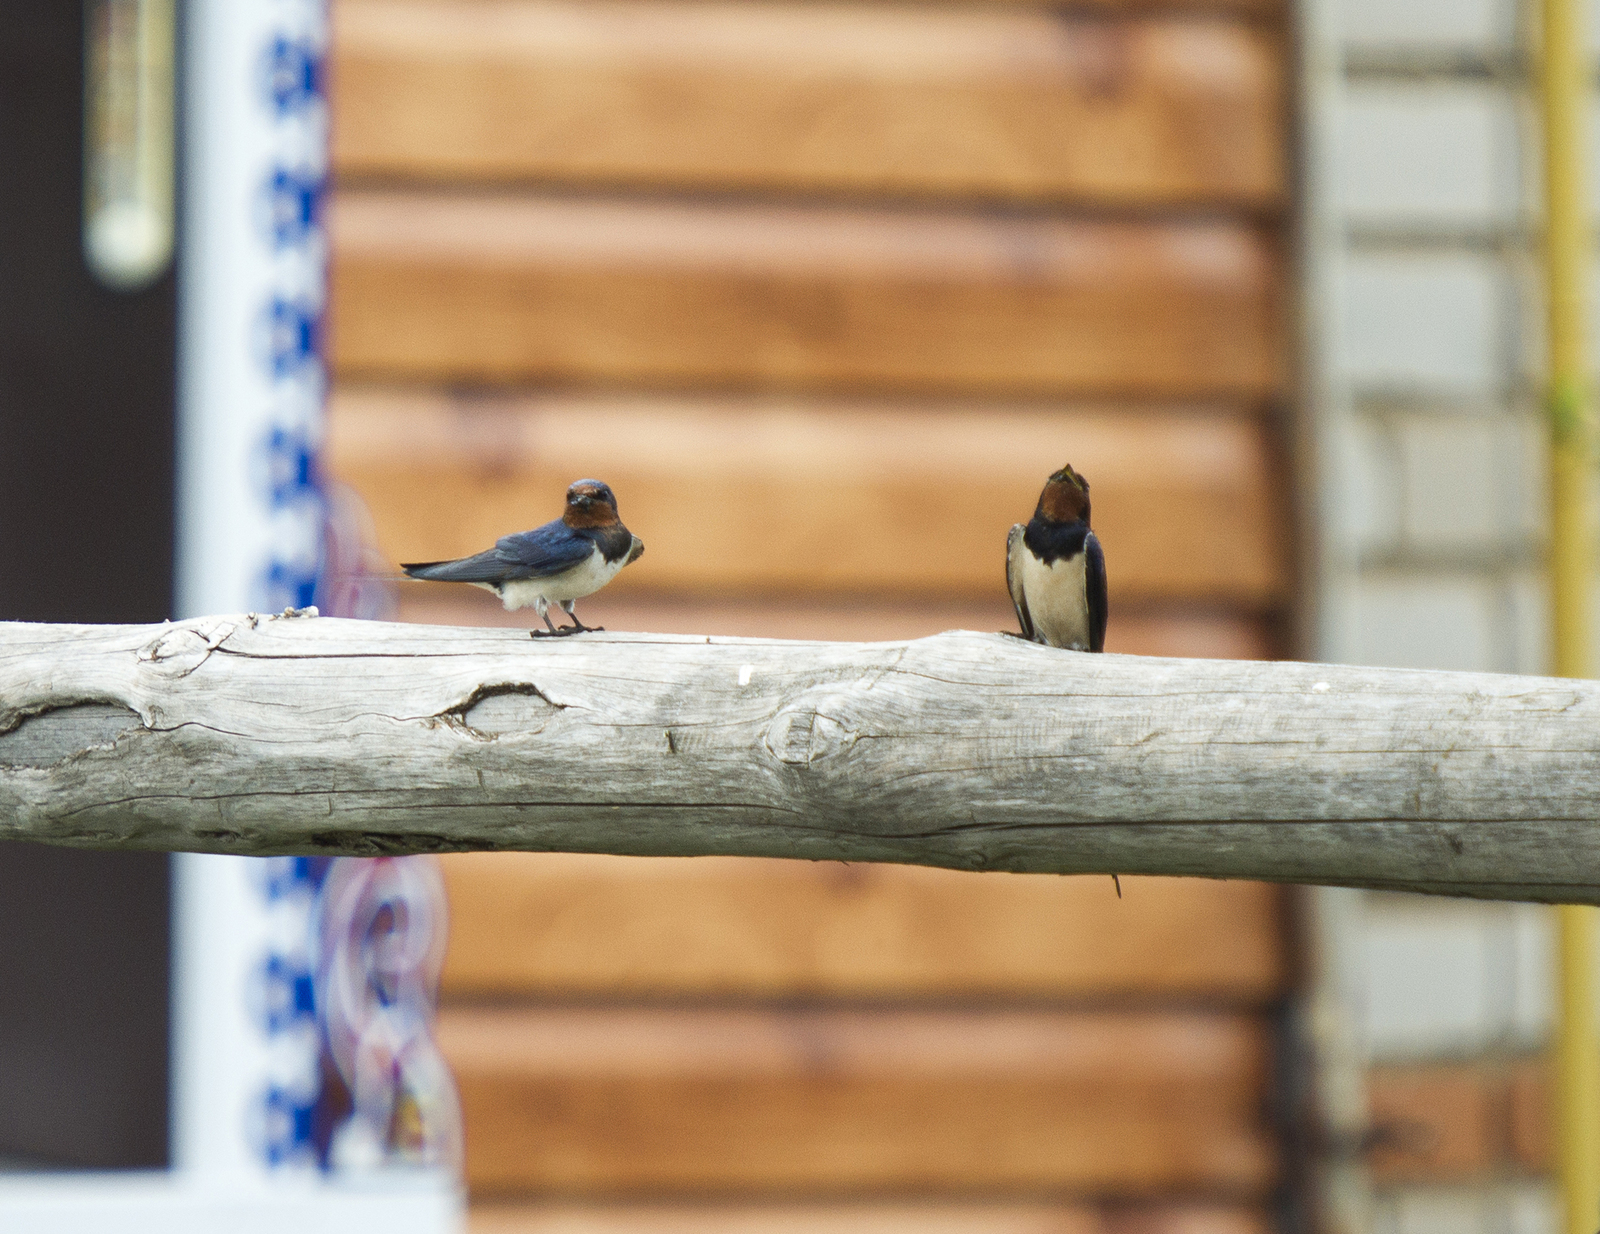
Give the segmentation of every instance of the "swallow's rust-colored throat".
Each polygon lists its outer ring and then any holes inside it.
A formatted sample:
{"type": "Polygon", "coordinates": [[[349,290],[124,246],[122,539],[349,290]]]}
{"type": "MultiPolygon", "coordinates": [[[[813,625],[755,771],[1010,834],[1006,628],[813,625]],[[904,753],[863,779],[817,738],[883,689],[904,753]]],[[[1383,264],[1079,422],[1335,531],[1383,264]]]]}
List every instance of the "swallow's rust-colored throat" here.
{"type": "Polygon", "coordinates": [[[617,525],[620,521],[617,511],[608,503],[603,501],[596,501],[586,507],[576,504],[569,504],[563,512],[562,520],[565,525],[575,530],[602,528],[617,525]]]}
{"type": "Polygon", "coordinates": [[[1053,522],[1065,523],[1079,520],[1088,521],[1090,505],[1088,493],[1069,481],[1051,479],[1041,492],[1037,512],[1053,522]]]}

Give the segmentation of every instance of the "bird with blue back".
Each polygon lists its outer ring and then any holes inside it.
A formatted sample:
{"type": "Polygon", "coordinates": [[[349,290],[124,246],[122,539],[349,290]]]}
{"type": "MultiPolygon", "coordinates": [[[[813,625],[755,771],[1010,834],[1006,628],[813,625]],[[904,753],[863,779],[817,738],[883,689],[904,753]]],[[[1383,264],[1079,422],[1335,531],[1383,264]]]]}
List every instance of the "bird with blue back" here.
{"type": "Polygon", "coordinates": [[[1024,638],[1053,647],[1090,652],[1103,652],[1108,613],[1105,556],[1090,526],[1089,484],[1068,464],[1048,478],[1029,523],[1013,525],[1007,540],[1007,583],[1024,638]]]}
{"type": "Polygon", "coordinates": [[[599,591],[625,566],[640,558],[645,546],[620,520],[616,498],[608,485],[595,479],[580,479],[568,487],[563,515],[535,529],[502,536],[492,548],[468,557],[448,561],[401,564],[406,575],[417,580],[468,583],[497,593],[508,611],[533,606],[548,630],[531,630],[532,637],[557,637],[604,629],[584,625],[574,612],[575,601],[599,591]],[[573,622],[570,626],[557,626],[548,614],[551,605],[558,605],[573,622]]]}

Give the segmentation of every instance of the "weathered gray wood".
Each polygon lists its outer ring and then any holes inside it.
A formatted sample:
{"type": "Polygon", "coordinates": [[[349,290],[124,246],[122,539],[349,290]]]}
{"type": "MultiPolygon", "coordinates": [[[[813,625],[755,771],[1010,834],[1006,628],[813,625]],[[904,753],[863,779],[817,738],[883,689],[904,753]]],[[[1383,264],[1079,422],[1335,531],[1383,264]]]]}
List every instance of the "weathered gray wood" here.
{"type": "Polygon", "coordinates": [[[918,863],[976,870],[1169,873],[1398,888],[1487,897],[1600,903],[1600,686],[1590,682],[1279,663],[1178,660],[1062,652],[995,635],[956,632],[908,643],[846,644],[608,634],[535,642],[523,632],[248,616],[129,628],[0,624],[0,836],[89,847],[363,855],[467,849],[527,849],[649,854],[735,854],[918,863]]]}

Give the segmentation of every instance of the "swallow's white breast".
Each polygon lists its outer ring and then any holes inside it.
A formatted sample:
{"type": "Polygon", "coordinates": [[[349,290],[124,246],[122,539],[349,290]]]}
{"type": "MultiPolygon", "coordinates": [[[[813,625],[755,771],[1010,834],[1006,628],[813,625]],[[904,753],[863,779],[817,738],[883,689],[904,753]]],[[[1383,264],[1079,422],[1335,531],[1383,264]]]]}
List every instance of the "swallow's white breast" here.
{"type": "Polygon", "coordinates": [[[1087,651],[1090,646],[1090,628],[1086,589],[1086,553],[1080,552],[1069,558],[1059,558],[1047,566],[1024,547],[1019,553],[1022,576],[1022,586],[1030,618],[1037,633],[1051,646],[1087,651]]]}
{"type": "Polygon", "coordinates": [[[545,578],[521,580],[505,583],[500,591],[506,610],[512,610],[537,605],[541,597],[547,604],[557,604],[585,597],[599,590],[617,574],[626,562],[625,555],[610,563],[605,560],[599,549],[595,548],[587,558],[563,573],[545,578]]]}

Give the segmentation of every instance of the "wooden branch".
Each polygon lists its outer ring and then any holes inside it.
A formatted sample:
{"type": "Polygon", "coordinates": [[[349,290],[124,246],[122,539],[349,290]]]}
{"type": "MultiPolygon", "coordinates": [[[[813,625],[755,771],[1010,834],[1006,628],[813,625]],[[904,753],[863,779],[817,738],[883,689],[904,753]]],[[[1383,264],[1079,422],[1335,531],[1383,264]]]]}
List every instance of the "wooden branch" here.
{"type": "Polygon", "coordinates": [[[1279,663],[1178,660],[1062,652],[995,635],[955,632],[908,643],[849,644],[611,634],[533,642],[523,632],[235,615],[141,628],[0,624],[0,837],[100,848],[371,855],[477,848],[673,855],[734,854],[923,864],[974,870],[1179,874],[1408,889],[1492,898],[1600,903],[1600,685],[1585,681],[1279,663]]]}

